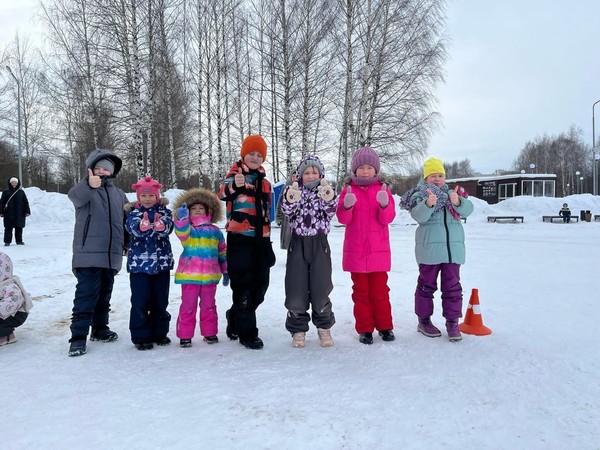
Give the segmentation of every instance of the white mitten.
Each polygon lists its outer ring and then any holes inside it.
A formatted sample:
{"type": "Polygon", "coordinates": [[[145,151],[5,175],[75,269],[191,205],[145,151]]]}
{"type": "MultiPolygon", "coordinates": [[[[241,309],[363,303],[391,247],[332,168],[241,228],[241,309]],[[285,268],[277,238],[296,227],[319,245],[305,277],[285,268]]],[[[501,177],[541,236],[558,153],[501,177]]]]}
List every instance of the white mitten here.
{"type": "Polygon", "coordinates": [[[286,193],[286,200],[290,203],[295,203],[299,201],[301,197],[301,193],[298,187],[298,183],[294,182],[288,189],[286,193]]]}
{"type": "Polygon", "coordinates": [[[328,202],[332,200],[334,196],[334,192],[332,187],[327,180],[321,178],[320,185],[317,190],[317,195],[325,201],[328,202]]]}

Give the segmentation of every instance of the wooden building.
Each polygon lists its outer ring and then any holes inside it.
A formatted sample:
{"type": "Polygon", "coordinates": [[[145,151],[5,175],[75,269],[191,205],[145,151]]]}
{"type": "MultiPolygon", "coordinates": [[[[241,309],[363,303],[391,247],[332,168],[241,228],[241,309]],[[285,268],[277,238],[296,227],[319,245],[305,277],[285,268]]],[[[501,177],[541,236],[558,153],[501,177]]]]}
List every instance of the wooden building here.
{"type": "Polygon", "coordinates": [[[451,189],[457,185],[459,185],[463,187],[473,196],[483,200],[490,204],[495,204],[505,199],[523,195],[527,196],[546,197],[555,197],[556,185],[556,174],[507,174],[509,175],[487,176],[449,179],[445,181],[451,189]]]}

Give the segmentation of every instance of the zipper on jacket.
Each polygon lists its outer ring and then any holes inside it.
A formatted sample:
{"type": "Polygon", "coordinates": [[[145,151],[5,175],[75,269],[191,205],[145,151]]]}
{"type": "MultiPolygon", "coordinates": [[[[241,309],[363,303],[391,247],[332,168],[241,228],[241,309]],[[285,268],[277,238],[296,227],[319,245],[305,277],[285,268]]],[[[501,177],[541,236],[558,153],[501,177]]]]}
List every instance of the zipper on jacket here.
{"type": "Polygon", "coordinates": [[[445,231],[446,235],[446,243],[449,260],[449,263],[452,263],[452,256],[450,246],[450,239],[448,225],[446,219],[447,221],[447,209],[443,207],[444,218],[443,222],[444,222],[445,231]]]}
{"type": "Polygon", "coordinates": [[[109,269],[112,269],[111,246],[112,248],[112,236],[113,232],[112,227],[112,207],[108,190],[106,185],[107,181],[105,178],[104,180],[103,186],[106,193],[108,206],[109,228],[109,236],[108,257],[109,269]]]}

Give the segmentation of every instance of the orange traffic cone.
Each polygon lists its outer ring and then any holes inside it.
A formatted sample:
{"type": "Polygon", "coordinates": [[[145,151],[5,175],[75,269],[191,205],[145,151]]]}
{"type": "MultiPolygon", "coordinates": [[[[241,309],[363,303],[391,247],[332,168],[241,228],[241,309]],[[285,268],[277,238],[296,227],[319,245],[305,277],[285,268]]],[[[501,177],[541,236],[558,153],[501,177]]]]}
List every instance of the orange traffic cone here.
{"type": "Polygon", "coordinates": [[[459,325],[459,330],[464,333],[482,336],[491,334],[492,330],[485,326],[483,324],[478,295],[478,289],[472,289],[472,291],[464,322],[459,325]]]}

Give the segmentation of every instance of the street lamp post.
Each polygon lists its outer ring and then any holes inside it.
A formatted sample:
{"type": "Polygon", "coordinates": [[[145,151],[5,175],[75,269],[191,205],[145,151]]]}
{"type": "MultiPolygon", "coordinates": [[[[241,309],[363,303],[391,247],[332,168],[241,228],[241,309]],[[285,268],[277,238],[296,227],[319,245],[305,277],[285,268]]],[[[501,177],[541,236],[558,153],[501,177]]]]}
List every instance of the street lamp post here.
{"type": "Polygon", "coordinates": [[[575,182],[575,194],[579,194],[579,188],[578,190],[579,185],[579,181],[580,171],[576,171],[575,174],[576,175],[575,182]]]}
{"type": "Polygon", "coordinates": [[[531,173],[533,173],[536,166],[534,163],[531,163],[529,167],[530,167],[531,171],[531,173]]]}
{"type": "Polygon", "coordinates": [[[6,68],[15,81],[17,85],[18,109],[18,118],[17,116],[18,124],[18,171],[19,181],[23,187],[22,168],[22,155],[21,132],[21,108],[20,95],[21,97],[20,90],[20,82],[14,74],[9,66],[6,66],[6,68]]]}
{"type": "Polygon", "coordinates": [[[600,103],[600,99],[599,101],[594,102],[592,108],[592,133],[593,137],[592,150],[593,177],[593,195],[597,195],[598,191],[597,168],[595,148],[596,148],[595,133],[595,120],[594,109],[596,104],[600,103]]]}

